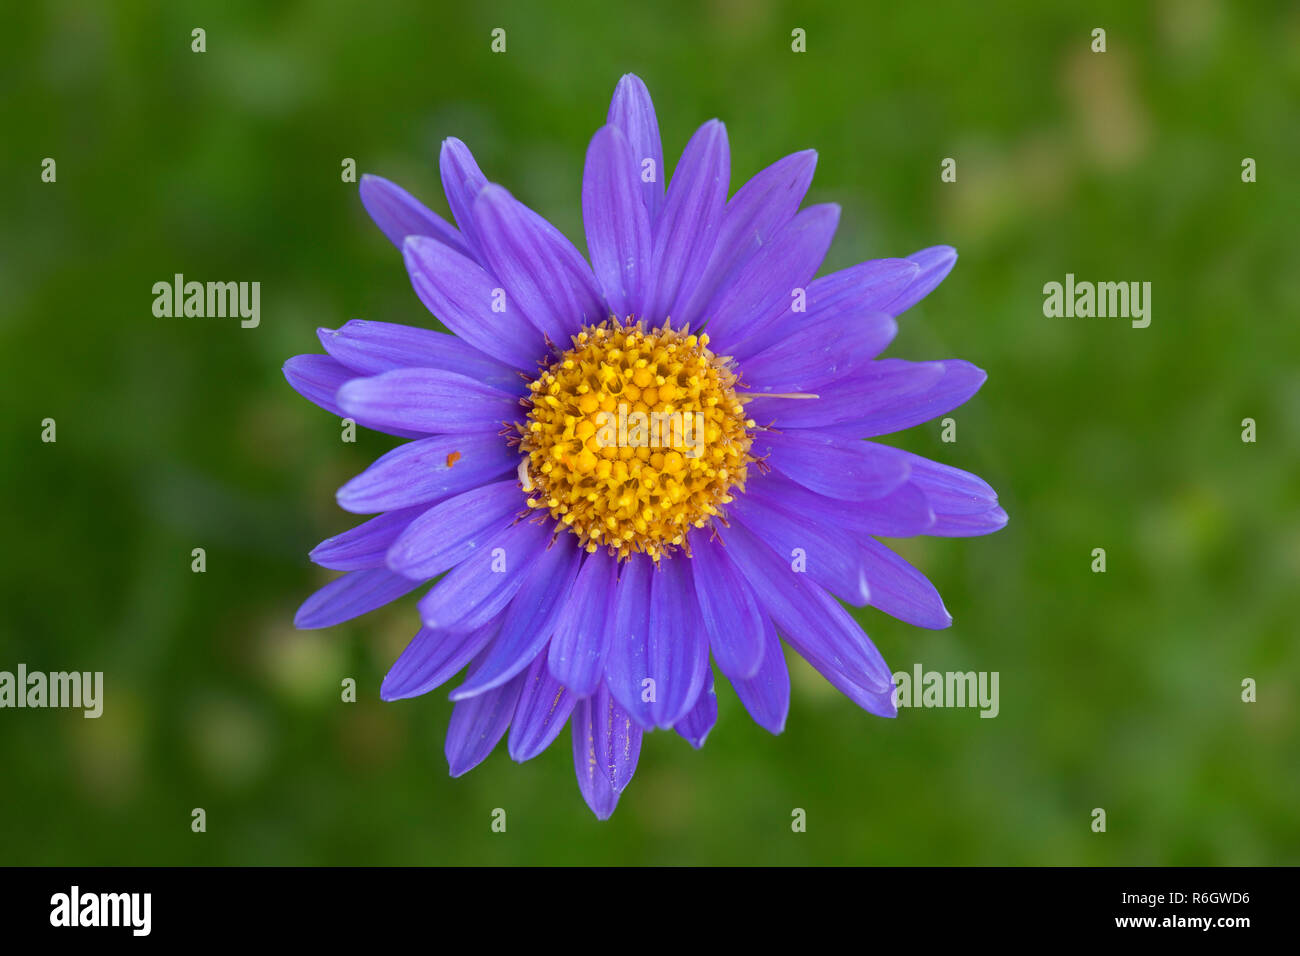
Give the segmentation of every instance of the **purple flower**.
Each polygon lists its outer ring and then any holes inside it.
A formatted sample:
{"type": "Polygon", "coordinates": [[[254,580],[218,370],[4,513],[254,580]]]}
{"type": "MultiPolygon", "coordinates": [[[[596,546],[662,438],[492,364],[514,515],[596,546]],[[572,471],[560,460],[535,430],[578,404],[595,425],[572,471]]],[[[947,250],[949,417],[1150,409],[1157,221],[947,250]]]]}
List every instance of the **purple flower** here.
{"type": "Polygon", "coordinates": [[[599,818],[608,818],[635,770],[643,731],[670,727],[699,748],[717,717],[711,657],[756,722],[775,734],[785,727],[790,687],[781,638],[861,708],[894,717],[892,672],[842,603],[873,606],[918,627],[945,628],[952,620],[931,582],[876,537],[969,536],[998,531],[1008,520],[990,486],[974,475],[871,440],[940,416],[971,398],[986,376],[969,362],[878,359],[897,331],[895,318],[933,290],[956,262],[954,249],[934,246],[902,259],[879,259],[814,279],[838,223],[837,205],[799,207],[813,177],[815,152],[793,153],[759,173],[728,199],[729,151],[724,125],[710,120],[689,141],[666,190],[656,114],[643,82],[627,74],[587,152],[581,197],[591,265],[557,229],[484,175],[463,142],[444,141],[439,167],[456,228],[385,179],[364,177],[360,198],[377,225],[401,251],[417,296],[453,334],[365,320],[318,332],[327,355],[297,355],[283,369],[296,391],[333,414],[405,439],[337,492],[345,511],[378,515],[312,550],[313,562],[345,573],[305,601],[295,619],[299,628],[325,628],[361,615],[437,579],[418,602],[423,626],[386,676],[380,693],[387,701],[424,694],[468,667],[450,721],[445,750],[453,777],[476,767],[507,732],[510,756],[521,762],[542,752],[570,721],[576,774],[584,798],[599,818]]]}

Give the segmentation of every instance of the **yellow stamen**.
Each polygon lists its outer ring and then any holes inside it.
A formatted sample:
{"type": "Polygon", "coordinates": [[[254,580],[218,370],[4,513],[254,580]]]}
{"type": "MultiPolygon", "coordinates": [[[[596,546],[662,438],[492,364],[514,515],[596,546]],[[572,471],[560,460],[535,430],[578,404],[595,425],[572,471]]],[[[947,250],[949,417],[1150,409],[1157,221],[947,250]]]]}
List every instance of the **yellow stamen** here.
{"type": "Polygon", "coordinates": [[[708,350],[708,337],[668,327],[645,329],[642,324],[612,319],[574,335],[571,348],[554,361],[530,384],[529,415],[520,427],[522,459],[519,473],[531,509],[545,508],[591,552],[602,546],[621,559],[640,552],[656,560],[684,545],[688,529],[705,527],[733,497],[730,491],[744,488],[753,422],[746,419],[729,358],[716,356],[708,350]],[[637,413],[660,424],[643,437],[633,427],[617,428],[637,413]]]}

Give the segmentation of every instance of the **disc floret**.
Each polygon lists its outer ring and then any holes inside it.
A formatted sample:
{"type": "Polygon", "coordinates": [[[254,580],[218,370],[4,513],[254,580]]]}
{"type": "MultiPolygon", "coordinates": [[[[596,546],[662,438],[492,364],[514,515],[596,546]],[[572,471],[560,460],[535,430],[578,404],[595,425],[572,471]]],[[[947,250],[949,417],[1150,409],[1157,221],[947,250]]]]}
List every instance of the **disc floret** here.
{"type": "Polygon", "coordinates": [[[649,329],[630,318],[624,323],[612,318],[572,336],[572,347],[562,353],[530,384],[529,413],[521,427],[521,476],[531,509],[544,509],[576,535],[589,553],[603,547],[622,559],[641,552],[654,560],[685,544],[687,532],[722,516],[734,490],[743,490],[754,422],[747,419],[730,360],[710,352],[708,335],[672,329],[669,323],[649,329]]]}

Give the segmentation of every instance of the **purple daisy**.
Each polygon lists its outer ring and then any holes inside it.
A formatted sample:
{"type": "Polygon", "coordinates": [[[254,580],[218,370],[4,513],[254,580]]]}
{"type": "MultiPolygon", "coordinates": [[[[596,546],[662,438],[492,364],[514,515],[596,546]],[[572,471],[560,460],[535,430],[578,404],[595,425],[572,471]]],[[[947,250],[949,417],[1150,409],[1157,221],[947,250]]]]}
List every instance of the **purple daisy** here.
{"type": "Polygon", "coordinates": [[[670,727],[699,748],[717,719],[712,658],[757,724],[776,734],[785,727],[790,687],[782,639],[865,711],[895,717],[891,670],[843,604],[870,605],[920,628],[946,628],[952,620],[931,582],[876,537],[967,536],[996,532],[1008,521],[988,483],[969,473],[869,440],[940,416],[972,397],[985,372],[961,360],[918,362],[878,357],[897,333],[895,318],[934,289],[956,262],[955,250],[939,245],[903,258],[873,260],[815,279],[838,223],[837,205],[800,206],[816,166],[813,150],[791,154],[758,173],[729,199],[729,150],[724,124],[710,120],[691,137],[665,191],[657,117],[643,82],[624,75],[586,156],[581,199],[591,265],[556,228],[485,176],[460,140],[443,142],[439,169],[456,228],[387,180],[367,175],[360,186],[362,204],[400,250],[418,298],[452,333],[365,320],[318,332],[327,355],[297,355],[283,369],[296,391],[333,414],[406,440],[338,490],[338,503],[348,512],[377,515],[311,551],[315,564],[346,572],[305,601],[295,619],[300,628],[332,627],[437,580],[418,603],[422,626],[385,678],[380,693],[387,701],[424,694],[465,669],[445,741],[450,773],[458,777],[484,760],[507,731],[510,757],[523,762],[544,751],[570,720],[575,770],[583,797],[599,818],[609,817],[635,769],[643,731],[670,727]]]}

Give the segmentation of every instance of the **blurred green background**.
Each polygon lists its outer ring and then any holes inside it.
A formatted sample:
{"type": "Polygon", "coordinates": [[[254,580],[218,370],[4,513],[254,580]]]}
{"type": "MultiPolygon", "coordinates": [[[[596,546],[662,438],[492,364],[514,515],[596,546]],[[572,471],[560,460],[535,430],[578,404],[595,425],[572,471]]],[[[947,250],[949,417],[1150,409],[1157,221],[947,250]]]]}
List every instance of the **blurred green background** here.
{"type": "Polygon", "coordinates": [[[1300,862],[1300,656],[1295,638],[1300,570],[1300,288],[1296,281],[1300,203],[1300,7],[1218,0],[1052,5],[1030,2],[799,5],[766,0],[620,4],[97,3],[56,0],[0,13],[4,204],[0,326],[4,539],[0,568],[0,669],[105,671],[105,715],[88,721],[75,711],[0,710],[0,864],[652,863],[1268,864],[1300,862]],[[890,722],[866,715],[797,663],[787,732],[775,738],[754,726],[723,682],[719,722],[702,753],[664,732],[647,736],[636,777],[609,823],[594,820],[574,784],[568,736],[523,767],[499,750],[464,779],[448,779],[441,745],[451,707],[444,691],[390,705],[377,699],[381,677],[417,626],[414,597],[328,632],[295,632],[294,608],[329,576],[305,559],[314,543],[355,523],[334,505],[333,490],[397,440],[371,434],[343,445],[336,421],[292,393],[279,369],[289,355],[319,350],[313,330],[355,318],[427,324],[399,260],[339,173],[343,158],[402,184],[445,215],[435,160],[443,136],[464,138],[486,171],[582,243],[579,192],[584,151],[621,73],[639,73],[654,94],[670,164],[698,123],[717,115],[731,134],[733,186],[785,153],[812,146],[821,156],[809,202],[838,201],[845,211],[826,269],[944,242],[962,253],[952,276],[904,320],[892,356],[969,359],[990,372],[982,392],[957,414],[958,442],[941,444],[937,422],[897,436],[894,443],[978,472],[998,488],[1012,523],[992,538],[910,540],[900,548],[935,580],[956,620],[947,632],[923,632],[868,609],[860,618],[894,669],[999,671],[1001,714],[915,709],[890,722]],[[262,323],[153,317],[151,285],[178,272],[195,279],[261,281],[262,323]],[[1041,286],[1070,272],[1080,279],[1153,282],[1152,323],[1043,317],[1041,286]],[[357,679],[359,702],[340,702],[341,678],[357,679]],[[507,54],[489,52],[492,28],[507,29],[507,54]],[[207,809],[207,833],[190,832],[191,808],[207,809]],[[207,548],[207,573],[190,572],[193,547],[207,548]],[[508,833],[490,832],[494,807],[508,810],[508,833]],[[42,158],[57,159],[57,183],[40,182],[42,158]],[[957,159],[957,183],[940,182],[942,158],[957,159]],[[807,53],[790,52],[792,28],[807,30],[807,53]],[[1258,183],[1241,182],[1242,158],[1257,160],[1258,183]],[[1107,29],[1107,53],[1090,52],[1093,28],[1107,29]],[[190,52],[192,28],[206,29],[207,53],[190,52]],[[1108,573],[1090,572],[1095,547],[1107,549],[1108,573]],[[794,807],[807,810],[807,833],[790,832],[794,807]],[[45,417],[57,419],[57,444],[39,439],[45,417]],[[1108,811],[1107,833],[1091,832],[1094,807],[1108,811]],[[1258,442],[1242,443],[1244,417],[1258,421],[1258,442]],[[1245,677],[1258,681],[1257,703],[1240,701],[1245,677]]]}

